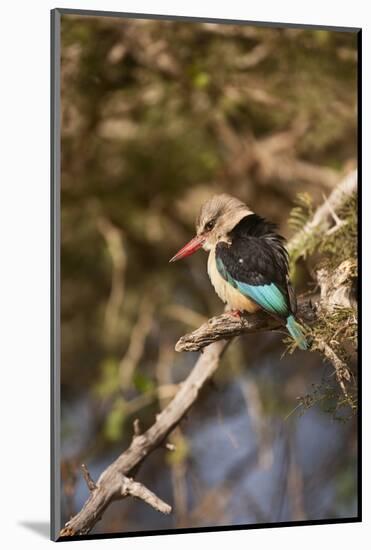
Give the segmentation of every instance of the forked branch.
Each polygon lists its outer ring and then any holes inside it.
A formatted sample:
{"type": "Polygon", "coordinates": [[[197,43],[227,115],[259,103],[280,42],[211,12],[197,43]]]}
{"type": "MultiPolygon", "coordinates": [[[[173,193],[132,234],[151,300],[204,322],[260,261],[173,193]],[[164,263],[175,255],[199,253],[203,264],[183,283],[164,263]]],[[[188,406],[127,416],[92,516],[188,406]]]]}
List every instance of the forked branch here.
{"type": "MultiPolygon", "coordinates": [[[[138,467],[152,451],[161,446],[167,436],[179,423],[197,399],[202,389],[218,368],[220,358],[232,338],[240,334],[265,330],[274,330],[279,328],[279,323],[264,313],[260,313],[239,319],[227,314],[212,318],[195,331],[182,337],[177,344],[177,351],[204,349],[198,358],[194,367],[171,401],[156,418],[154,424],[142,434],[137,421],[135,425],[134,434],[131,444],[101,475],[96,484],[91,478],[86,467],[82,468],[88,485],[90,494],[82,509],[68,521],[60,533],[61,538],[89,533],[99,520],[112,501],[131,496],[142,500],[162,513],[171,513],[171,507],[141,483],[129,477],[138,471],[138,467]]],[[[356,191],[357,176],[355,171],[338,185],[314,215],[312,220],[290,242],[288,246],[289,252],[301,245],[313,231],[324,233],[330,229],[334,221],[332,213],[339,209],[346,197],[356,191]]],[[[317,306],[308,299],[301,299],[299,303],[299,315],[305,322],[310,323],[316,319],[317,306]]],[[[343,296],[344,292],[336,295],[343,296]]]]}
{"type": "Polygon", "coordinates": [[[169,433],[178,425],[189,409],[197,399],[201,390],[214,373],[219,364],[219,360],[228,343],[227,341],[218,341],[208,347],[199,357],[192,371],[183,383],[175,396],[165,409],[157,416],[154,424],[144,433],[133,437],[130,447],[119,456],[102,474],[96,483],[96,487],[91,493],[80,512],[68,521],[60,533],[61,537],[87,534],[99,520],[107,507],[112,501],[129,496],[134,496],[141,499],[162,513],[169,513],[172,508],[143,485],[138,484],[128,477],[155,448],[159,447],[169,433]]]}

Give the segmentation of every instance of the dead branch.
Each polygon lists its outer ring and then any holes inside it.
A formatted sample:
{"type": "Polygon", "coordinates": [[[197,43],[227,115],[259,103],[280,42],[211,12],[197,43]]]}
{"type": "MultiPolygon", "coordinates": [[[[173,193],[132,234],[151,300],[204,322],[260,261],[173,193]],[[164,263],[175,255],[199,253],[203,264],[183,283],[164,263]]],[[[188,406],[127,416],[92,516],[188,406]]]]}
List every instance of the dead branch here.
{"type": "Polygon", "coordinates": [[[130,478],[123,476],[123,481],[121,490],[121,494],[123,497],[130,496],[134,497],[138,499],[142,500],[155,509],[165,514],[169,514],[172,510],[171,506],[166,503],[158,497],[141,483],[137,482],[130,478]]]}
{"type": "Polygon", "coordinates": [[[81,469],[86,483],[90,492],[94,491],[96,489],[96,485],[92,478],[88,469],[86,465],[84,463],[82,464],[81,465],[81,469]]]}
{"type": "MultiPolygon", "coordinates": [[[[174,347],[177,352],[187,351],[198,351],[213,342],[223,339],[230,339],[243,334],[255,333],[264,330],[270,330],[283,329],[283,324],[262,311],[255,314],[250,314],[239,318],[227,312],[210,319],[194,331],[181,337],[174,347]]],[[[348,260],[341,263],[335,271],[330,273],[323,268],[317,273],[320,290],[320,296],[314,295],[308,298],[299,298],[297,315],[305,324],[310,325],[315,321],[319,312],[324,310],[331,312],[337,307],[354,309],[357,305],[352,298],[352,279],[353,263],[348,260]]]]}
{"type": "Polygon", "coordinates": [[[331,272],[327,269],[323,268],[317,271],[317,280],[319,284],[321,293],[321,303],[327,312],[331,313],[338,307],[351,309],[355,309],[357,305],[353,297],[352,286],[350,283],[354,277],[355,266],[353,261],[349,260],[345,260],[339,265],[335,271],[331,272]]]}
{"type": "Polygon", "coordinates": [[[345,385],[345,382],[350,382],[351,378],[350,372],[346,364],[325,341],[321,341],[317,343],[317,349],[322,352],[328,361],[333,365],[335,370],[336,378],[346,399],[349,404],[351,401],[345,385]]]}
{"type": "Polygon", "coordinates": [[[139,418],[136,418],[133,423],[133,428],[134,434],[135,436],[139,436],[141,432],[140,423],[140,422],[139,418]]]}
{"type": "MultiPolygon", "coordinates": [[[[350,260],[344,260],[335,271],[331,272],[324,268],[320,269],[317,273],[317,279],[320,286],[321,294],[321,299],[320,303],[322,312],[330,314],[340,307],[352,310],[356,310],[357,304],[353,297],[353,287],[352,283],[354,276],[354,263],[350,260]]],[[[333,366],[335,371],[337,381],[344,395],[347,402],[354,408],[354,406],[346,388],[346,383],[350,382],[352,378],[351,372],[344,360],[336,353],[329,343],[323,340],[317,341],[317,348],[333,366]]],[[[336,341],[336,334],[332,337],[332,341],[336,341]]]]}
{"type": "MultiPolygon", "coordinates": [[[[141,499],[162,513],[169,513],[172,508],[143,485],[129,477],[130,473],[137,472],[139,466],[151,452],[162,444],[170,432],[177,426],[198,397],[201,390],[217,369],[222,354],[233,337],[243,333],[277,329],[281,326],[275,319],[262,312],[238,319],[227,313],[211,319],[195,331],[182,337],[176,345],[177,351],[198,350],[205,347],[188,377],[180,386],[175,396],[156,418],[155,423],[145,432],[140,435],[138,424],[134,428],[134,435],[130,447],[119,456],[101,475],[96,484],[85,474],[90,491],[90,495],[79,513],[70,519],[60,533],[61,537],[87,534],[95,525],[111,502],[129,496],[141,499]]],[[[347,177],[331,194],[323,205],[319,207],[313,218],[304,228],[288,245],[289,252],[297,248],[314,231],[327,231],[331,225],[331,211],[336,211],[343,203],[344,199],[356,190],[356,171],[347,177]]],[[[318,304],[313,305],[310,299],[306,298],[299,301],[298,312],[300,318],[309,324],[315,320],[318,304]]],[[[326,347],[327,356],[337,368],[335,359],[326,347]]],[[[329,298],[323,290],[320,301],[323,308],[324,294],[329,298]]]]}
{"type": "MultiPolygon", "coordinates": [[[[106,509],[112,501],[131,495],[140,498],[143,494],[143,490],[138,492],[135,485],[135,494],[123,490],[123,486],[127,487],[127,483],[123,476],[128,477],[154,449],[160,446],[162,442],[166,437],[178,424],[196,400],[202,388],[214,373],[218,366],[220,357],[228,345],[227,341],[220,340],[209,346],[199,357],[193,369],[173,399],[156,418],[155,423],[144,433],[134,437],[129,448],[118,457],[101,475],[96,484],[96,489],[90,495],[80,512],[68,521],[60,533],[60,537],[87,534],[99,520],[106,509]]],[[[159,501],[152,498],[142,499],[150,505],[159,501]]],[[[161,505],[155,508],[161,511],[167,510],[165,503],[161,501],[161,505]]],[[[144,492],[148,498],[148,489],[144,492]]]]}
{"type": "MultiPolygon", "coordinates": [[[[255,314],[250,314],[237,317],[228,312],[210,319],[194,331],[181,337],[176,344],[175,350],[179,352],[186,351],[198,351],[213,342],[223,339],[231,339],[239,335],[259,332],[263,330],[270,330],[283,329],[282,323],[261,310],[255,314]]],[[[331,312],[337,307],[354,309],[356,305],[352,298],[352,282],[353,264],[349,259],[339,265],[337,269],[332,272],[322,269],[317,273],[320,290],[320,296],[315,295],[305,298],[299,298],[297,316],[306,324],[311,326],[317,318],[318,314],[324,311],[331,312]]],[[[327,352],[327,358],[331,358],[327,352]]]]}
{"type": "MultiPolygon", "coordinates": [[[[262,311],[255,314],[244,315],[239,318],[227,312],[210,319],[196,330],[181,337],[175,346],[175,350],[179,352],[184,351],[197,351],[212,343],[222,339],[231,339],[242,334],[254,333],[266,330],[273,330],[283,328],[282,323],[266,313],[262,311]]],[[[316,312],[310,299],[305,299],[299,302],[298,311],[298,316],[308,324],[312,323],[316,317],[316,312]]]]}

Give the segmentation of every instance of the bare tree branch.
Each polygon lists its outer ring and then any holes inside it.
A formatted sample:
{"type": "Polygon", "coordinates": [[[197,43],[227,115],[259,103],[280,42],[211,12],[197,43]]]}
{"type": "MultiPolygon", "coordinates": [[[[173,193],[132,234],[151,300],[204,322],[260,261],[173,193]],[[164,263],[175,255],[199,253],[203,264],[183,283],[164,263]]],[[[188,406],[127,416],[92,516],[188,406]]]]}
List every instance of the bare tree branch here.
{"type": "Polygon", "coordinates": [[[334,367],[335,368],[336,378],[346,399],[349,404],[352,404],[352,400],[351,400],[345,385],[345,381],[350,382],[351,378],[351,374],[346,364],[335,352],[330,346],[330,345],[323,341],[320,341],[317,345],[317,347],[334,367]]]}
{"type": "Polygon", "coordinates": [[[317,280],[320,287],[321,295],[321,305],[330,313],[334,311],[337,307],[341,307],[351,309],[355,309],[357,305],[353,297],[352,286],[350,282],[354,276],[355,262],[350,260],[345,260],[338,266],[336,270],[330,272],[327,268],[322,268],[317,271],[317,280]]]}
{"type": "MultiPolygon", "coordinates": [[[[153,450],[160,446],[172,430],[177,426],[198,397],[201,390],[219,366],[219,359],[233,337],[243,333],[279,329],[280,323],[261,311],[260,313],[239,319],[227,313],[211,319],[195,331],[182,337],[176,345],[177,351],[198,350],[206,346],[186,380],[181,384],[175,396],[156,418],[155,423],[144,433],[140,434],[138,422],[134,427],[134,435],[130,447],[119,456],[101,475],[94,487],[90,476],[83,472],[91,493],[80,512],[70,519],[60,533],[61,537],[87,534],[95,525],[111,502],[129,496],[139,498],[162,513],[169,513],[172,508],[143,485],[129,477],[130,473],[137,472],[139,466],[153,450]]],[[[331,194],[323,205],[319,207],[313,218],[304,228],[288,245],[289,252],[303,244],[313,231],[329,231],[333,219],[331,213],[339,208],[343,203],[344,199],[356,190],[356,172],[347,177],[331,194]]],[[[299,301],[298,316],[308,324],[316,320],[317,305],[313,306],[311,299],[305,298],[299,301]]],[[[327,355],[336,368],[336,360],[326,348],[327,355]]],[[[325,301],[323,292],[320,301],[325,301]]],[[[344,295],[338,293],[338,297],[344,295]]]]}
{"type": "MultiPolygon", "coordinates": [[[[122,494],[123,476],[127,476],[140,465],[143,460],[155,449],[159,446],[166,437],[181,420],[196,400],[201,389],[214,373],[218,366],[220,357],[228,345],[228,341],[218,341],[208,347],[199,357],[193,369],[173,399],[168,405],[156,418],[156,422],[144,433],[134,437],[129,448],[118,457],[102,474],[96,484],[96,488],[90,495],[80,512],[68,521],[60,533],[60,537],[87,534],[99,520],[107,507],[113,501],[129,494],[122,494]]],[[[157,507],[158,510],[163,511],[163,507],[157,507]]],[[[148,488],[146,494],[148,496],[148,488]]]]}
{"type": "MultiPolygon", "coordinates": [[[[210,319],[194,331],[181,337],[174,347],[177,352],[187,351],[198,351],[213,342],[223,339],[230,339],[243,334],[255,333],[264,330],[284,329],[282,323],[263,311],[254,314],[242,315],[238,317],[228,312],[210,319]]],[[[297,316],[308,325],[313,324],[319,313],[326,311],[330,313],[337,307],[352,308],[356,306],[352,298],[352,279],[353,265],[351,261],[347,260],[340,264],[336,270],[330,273],[325,269],[319,270],[317,276],[320,289],[320,296],[314,295],[310,297],[299,298],[297,316]]],[[[324,354],[330,359],[329,353],[324,354]]]]}
{"type": "MultiPolygon", "coordinates": [[[[211,318],[194,331],[181,337],[175,347],[176,351],[197,351],[211,343],[219,340],[233,338],[242,334],[258,332],[264,330],[274,330],[282,327],[281,323],[263,311],[238,318],[228,313],[211,318]]],[[[353,194],[357,188],[357,172],[351,172],[338,186],[316,211],[313,217],[304,227],[301,231],[290,240],[287,246],[289,253],[306,246],[307,240],[311,238],[314,232],[324,234],[329,230],[332,221],[334,221],[333,212],[339,209],[346,198],[353,194]]],[[[350,307],[351,302],[349,281],[352,269],[351,261],[342,263],[334,273],[329,273],[325,270],[319,270],[318,275],[318,280],[321,290],[321,308],[331,310],[335,304],[344,307],[350,307]]],[[[309,325],[316,319],[316,309],[312,304],[319,299],[316,297],[299,299],[297,316],[309,325]]]]}
{"type": "Polygon", "coordinates": [[[169,514],[172,510],[171,506],[166,503],[158,497],[141,483],[137,482],[130,478],[123,476],[123,482],[122,486],[121,493],[123,497],[130,496],[137,498],[142,500],[155,509],[165,514],[169,514]]]}
{"type": "MultiPolygon", "coordinates": [[[[179,352],[184,351],[198,351],[213,342],[223,339],[230,339],[243,334],[260,332],[264,330],[273,330],[283,328],[283,323],[262,311],[254,314],[243,315],[239,318],[228,312],[212,318],[202,325],[196,330],[181,337],[175,346],[175,350],[179,352]]],[[[309,324],[315,320],[316,316],[315,310],[310,299],[305,299],[299,302],[298,311],[299,317],[309,324]]]]}
{"type": "MultiPolygon", "coordinates": [[[[227,312],[210,319],[196,330],[181,337],[176,344],[175,350],[179,352],[188,351],[198,351],[213,342],[223,339],[230,339],[243,334],[247,334],[270,330],[284,329],[283,323],[262,311],[254,314],[243,315],[239,318],[227,312]]],[[[299,298],[297,316],[306,324],[310,325],[315,322],[318,312],[324,310],[333,311],[334,307],[353,308],[355,305],[351,297],[351,270],[348,262],[344,262],[333,274],[325,273],[323,269],[319,273],[319,281],[321,292],[321,297],[315,295],[308,298],[299,298]]]]}
{"type": "Polygon", "coordinates": [[[92,478],[91,477],[90,473],[86,465],[84,464],[85,463],[81,464],[81,469],[86,483],[90,492],[94,491],[96,489],[96,485],[92,478]]]}

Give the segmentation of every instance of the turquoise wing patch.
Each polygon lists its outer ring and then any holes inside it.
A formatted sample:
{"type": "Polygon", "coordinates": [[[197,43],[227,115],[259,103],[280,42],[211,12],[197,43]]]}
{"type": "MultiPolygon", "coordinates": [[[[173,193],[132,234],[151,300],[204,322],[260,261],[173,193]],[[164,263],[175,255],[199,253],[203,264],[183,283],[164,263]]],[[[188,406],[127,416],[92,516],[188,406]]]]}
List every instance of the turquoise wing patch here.
{"type": "Polygon", "coordinates": [[[285,317],[289,314],[289,310],[285,296],[282,292],[274,283],[257,286],[235,280],[226,269],[221,259],[217,257],[216,262],[217,268],[221,276],[230,284],[244,295],[252,300],[262,308],[270,313],[285,317]]]}
{"type": "Polygon", "coordinates": [[[244,295],[251,299],[267,311],[271,313],[286,317],[289,312],[287,303],[285,297],[279,288],[274,283],[258,286],[243,283],[236,281],[237,289],[244,295]]]}

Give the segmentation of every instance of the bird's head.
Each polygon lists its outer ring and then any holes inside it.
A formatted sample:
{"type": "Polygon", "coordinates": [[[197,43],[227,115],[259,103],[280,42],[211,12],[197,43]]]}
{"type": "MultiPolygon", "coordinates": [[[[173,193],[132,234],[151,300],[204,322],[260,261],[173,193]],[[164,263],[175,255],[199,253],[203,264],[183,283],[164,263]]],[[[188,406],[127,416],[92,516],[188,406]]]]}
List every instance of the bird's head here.
{"type": "Polygon", "coordinates": [[[203,204],[196,222],[196,236],[181,249],[177,253],[169,262],[173,262],[183,258],[192,254],[202,247],[205,250],[212,250],[219,241],[229,242],[229,234],[241,219],[253,212],[241,201],[227,194],[213,195],[213,197],[203,204]]]}

